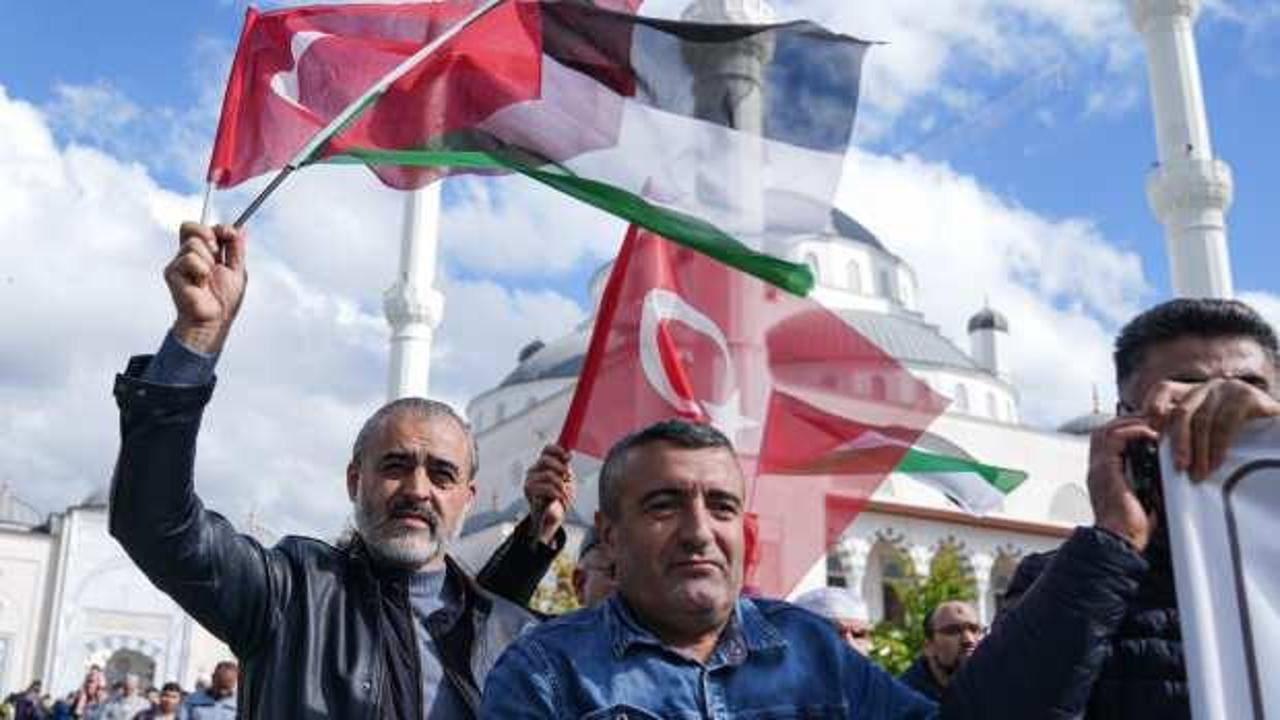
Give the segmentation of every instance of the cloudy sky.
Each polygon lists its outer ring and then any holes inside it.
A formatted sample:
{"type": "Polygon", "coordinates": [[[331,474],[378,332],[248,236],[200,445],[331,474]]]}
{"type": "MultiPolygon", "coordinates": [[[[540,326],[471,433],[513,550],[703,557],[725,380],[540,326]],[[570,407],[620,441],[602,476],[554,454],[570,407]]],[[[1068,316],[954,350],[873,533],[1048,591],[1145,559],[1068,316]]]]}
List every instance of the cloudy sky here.
{"type": "MultiPolygon", "coordinates": [[[[1013,368],[1028,421],[1046,427],[1086,410],[1093,382],[1110,403],[1108,341],[1124,318],[1169,294],[1162,235],[1146,206],[1142,183],[1155,154],[1140,44],[1119,1],[1103,0],[901,0],[859,3],[778,0],[779,17],[811,17],[837,30],[884,42],[868,56],[854,149],[849,152],[839,203],[916,267],[925,315],[964,347],[963,321],[987,299],[1011,319],[1013,368]]],[[[118,438],[110,379],[129,354],[153,350],[172,318],[160,271],[173,249],[178,221],[196,216],[223,82],[244,9],[242,2],[106,3],[80,1],[7,6],[0,40],[0,481],[44,512],[60,509],[107,482],[118,438]]],[[[237,521],[253,510],[275,531],[332,535],[346,517],[340,476],[354,429],[384,393],[387,334],[380,297],[394,275],[402,199],[360,168],[311,168],[293,178],[252,223],[249,296],[220,368],[220,384],[201,437],[200,488],[209,503],[237,521]]],[[[439,283],[448,300],[433,367],[433,393],[460,405],[500,380],[528,339],[554,339],[585,318],[587,277],[617,249],[621,224],[516,179],[448,182],[439,283]]],[[[1197,32],[1216,153],[1233,165],[1237,197],[1229,218],[1236,289],[1280,320],[1273,239],[1280,220],[1273,182],[1280,146],[1272,137],[1280,119],[1280,9],[1261,0],[1207,0],[1197,32]]],[[[215,197],[219,215],[234,215],[260,182],[215,197]]],[[[651,0],[648,14],[677,16],[686,0],[651,0]]]]}

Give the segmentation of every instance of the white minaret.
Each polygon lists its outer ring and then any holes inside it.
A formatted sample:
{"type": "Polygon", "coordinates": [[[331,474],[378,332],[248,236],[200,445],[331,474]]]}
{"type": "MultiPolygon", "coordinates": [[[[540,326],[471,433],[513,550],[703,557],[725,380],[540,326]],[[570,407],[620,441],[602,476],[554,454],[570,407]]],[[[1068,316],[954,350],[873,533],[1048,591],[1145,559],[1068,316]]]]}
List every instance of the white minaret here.
{"type": "Polygon", "coordinates": [[[388,400],[411,396],[426,397],[429,385],[431,343],[434,331],[442,319],[445,297],[433,287],[436,265],[442,181],[438,180],[424,188],[406,194],[403,224],[399,275],[397,281],[384,295],[384,310],[391,329],[388,387],[388,400]]]}
{"type": "Polygon", "coordinates": [[[1233,292],[1226,238],[1225,212],[1232,202],[1232,178],[1229,165],[1213,157],[1202,91],[1193,27],[1200,0],[1131,0],[1131,17],[1145,44],[1159,164],[1148,176],[1147,193],[1152,210],[1165,228],[1173,292],[1182,297],[1230,297],[1233,292]]]}
{"type": "MultiPolygon", "coordinates": [[[[724,191],[740,199],[732,205],[739,211],[728,217],[715,217],[714,221],[729,232],[755,236],[762,231],[764,221],[762,168],[764,160],[764,142],[750,142],[750,138],[762,138],[764,121],[763,69],[774,50],[766,35],[759,35],[753,40],[735,43],[725,48],[690,45],[688,61],[706,72],[694,77],[695,116],[722,116],[727,102],[732,105],[731,112],[736,127],[745,133],[738,146],[741,152],[699,160],[715,169],[716,180],[714,193],[724,191]]],[[[774,21],[775,14],[766,0],[695,0],[682,13],[683,20],[710,23],[760,24],[774,21]]]]}
{"type": "MultiPolygon", "coordinates": [[[[730,233],[745,238],[760,235],[764,228],[764,159],[763,129],[765,120],[764,69],[775,48],[767,33],[723,47],[688,45],[685,60],[699,71],[694,77],[695,116],[721,118],[728,111],[735,128],[744,131],[736,144],[737,151],[699,159],[706,173],[716,176],[711,188],[699,187],[698,192],[712,192],[708,208],[718,204],[713,195],[723,190],[737,199],[728,205],[737,209],[729,216],[712,217],[713,222],[730,233]]],[[[740,316],[746,308],[730,297],[727,304],[734,319],[724,332],[734,358],[733,395],[726,399],[725,418],[712,418],[742,452],[759,444],[760,425],[739,423],[742,418],[764,418],[766,398],[762,387],[747,380],[767,376],[767,359],[762,340],[741,330],[749,325],[740,316]]],[[[681,13],[684,20],[708,23],[758,24],[774,20],[773,10],[765,0],[695,0],[681,13]]]]}
{"type": "Polygon", "coordinates": [[[1005,317],[988,305],[969,319],[967,327],[970,343],[970,354],[977,365],[994,376],[1009,381],[1009,366],[1007,358],[1008,323],[1005,317]]]}

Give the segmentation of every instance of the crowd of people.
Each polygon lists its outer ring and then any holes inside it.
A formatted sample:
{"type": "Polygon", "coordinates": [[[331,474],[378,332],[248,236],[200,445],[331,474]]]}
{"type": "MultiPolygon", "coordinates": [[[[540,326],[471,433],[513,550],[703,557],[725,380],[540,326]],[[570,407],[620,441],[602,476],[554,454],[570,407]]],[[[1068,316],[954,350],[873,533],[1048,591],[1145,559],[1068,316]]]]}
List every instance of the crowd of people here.
{"type": "Polygon", "coordinates": [[[902,678],[894,678],[864,657],[869,621],[858,599],[827,591],[793,604],[744,592],[746,482],[731,441],[712,426],[672,418],[634,431],[611,448],[599,473],[596,526],[581,548],[572,584],[585,608],[550,620],[527,609],[535,587],[567,541],[562,524],[576,488],[567,450],[545,447],[525,475],[529,514],[475,575],[448,555],[477,492],[478,449],[469,425],[447,404],[421,398],[398,399],[375,412],[358,431],[345,475],[355,532],[340,546],[293,536],[268,549],[204,508],[194,490],[195,452],[202,414],[214,390],[214,371],[247,287],[245,238],[237,229],[187,224],[180,229],[180,250],[164,272],[178,317],[155,355],[134,357],[115,382],[122,440],[113,482],[110,530],[149,578],[234,651],[245,670],[238,703],[248,717],[529,718],[594,717],[1125,718],[1188,718],[1190,713],[1162,504],[1130,476],[1126,456],[1133,444],[1170,439],[1175,466],[1196,480],[1214,471],[1245,422],[1278,415],[1275,331],[1252,309],[1237,301],[1178,299],[1153,307],[1125,325],[1115,343],[1117,417],[1094,432],[1085,469],[1095,523],[1075,530],[1056,552],[1026,558],[1018,569],[998,619],[987,629],[967,602],[942,602],[923,618],[924,649],[902,678]]]}
{"type": "Polygon", "coordinates": [[[88,670],[80,687],[63,698],[56,699],[43,691],[41,681],[35,681],[24,691],[12,693],[0,705],[0,720],[231,720],[237,716],[236,694],[239,674],[238,664],[232,661],[223,661],[216,665],[208,683],[199,683],[193,692],[187,693],[178,682],[169,681],[158,687],[147,687],[137,675],[127,674],[110,684],[102,667],[93,664],[88,670]]]}

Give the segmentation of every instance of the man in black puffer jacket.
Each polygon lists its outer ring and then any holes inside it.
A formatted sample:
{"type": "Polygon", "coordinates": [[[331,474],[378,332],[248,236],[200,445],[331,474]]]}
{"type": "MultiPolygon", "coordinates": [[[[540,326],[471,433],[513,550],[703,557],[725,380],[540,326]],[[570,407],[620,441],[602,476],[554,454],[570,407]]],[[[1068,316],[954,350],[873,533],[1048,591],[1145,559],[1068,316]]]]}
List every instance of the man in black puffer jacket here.
{"type": "Polygon", "coordinates": [[[1191,718],[1169,547],[1158,492],[1135,491],[1126,473],[1126,446],[1171,436],[1176,465],[1197,480],[1205,477],[1218,467],[1237,432],[1250,419],[1280,415],[1280,403],[1275,399],[1277,340],[1274,330],[1252,309],[1236,300],[1178,299],[1154,307],[1131,321],[1116,338],[1115,355],[1119,415],[1091,435],[1088,484],[1096,525],[1078,529],[1056,552],[1028,557],[1020,566],[1006,596],[1011,602],[948,691],[943,717],[1124,719],[1129,720],[1191,718]],[[1002,672],[1009,691],[996,699],[973,691],[975,684],[994,672],[1002,672]],[[1076,632],[1087,619],[1088,632],[1076,632]]]}

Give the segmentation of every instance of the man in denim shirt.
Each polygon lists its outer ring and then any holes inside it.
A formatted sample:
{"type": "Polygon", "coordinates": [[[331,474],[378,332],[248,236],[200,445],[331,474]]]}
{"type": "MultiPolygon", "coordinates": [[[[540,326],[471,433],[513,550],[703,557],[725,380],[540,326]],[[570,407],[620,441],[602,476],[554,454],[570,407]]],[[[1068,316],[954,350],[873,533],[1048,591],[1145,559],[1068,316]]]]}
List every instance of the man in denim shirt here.
{"type": "Polygon", "coordinates": [[[933,703],[900,684],[841,641],[823,618],[787,603],[741,596],[744,546],[743,523],[745,482],[729,441],[716,429],[679,420],[662,421],[623,439],[610,452],[600,473],[598,529],[616,564],[618,591],[602,605],[560,618],[529,631],[503,654],[486,682],[481,717],[502,720],[522,718],[930,718],[937,713],[933,703]]]}

